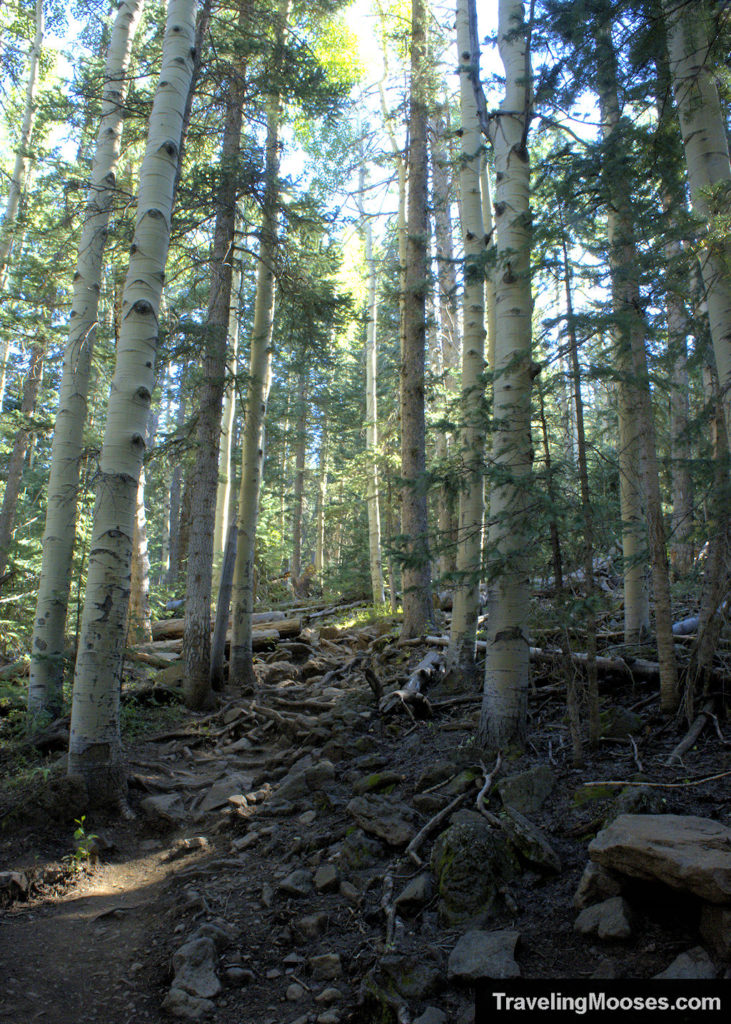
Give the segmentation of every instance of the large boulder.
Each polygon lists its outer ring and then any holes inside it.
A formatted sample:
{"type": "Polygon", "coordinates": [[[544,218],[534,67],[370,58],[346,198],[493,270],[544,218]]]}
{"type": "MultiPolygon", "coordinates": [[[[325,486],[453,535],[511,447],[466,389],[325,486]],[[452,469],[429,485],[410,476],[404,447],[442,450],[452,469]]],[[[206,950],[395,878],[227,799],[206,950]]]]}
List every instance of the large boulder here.
{"type": "Polygon", "coordinates": [[[442,920],[449,925],[464,923],[481,924],[488,920],[506,882],[517,874],[517,866],[502,835],[491,830],[486,822],[468,820],[454,823],[438,837],[432,852],[431,867],[436,878],[440,898],[439,911],[442,920]]]}
{"type": "Polygon", "coordinates": [[[688,892],[712,904],[731,904],[731,829],[716,821],[693,816],[661,815],[620,815],[609,827],[599,832],[589,846],[589,855],[592,860],[611,870],[632,877],[660,882],[679,890],[688,892]]]}

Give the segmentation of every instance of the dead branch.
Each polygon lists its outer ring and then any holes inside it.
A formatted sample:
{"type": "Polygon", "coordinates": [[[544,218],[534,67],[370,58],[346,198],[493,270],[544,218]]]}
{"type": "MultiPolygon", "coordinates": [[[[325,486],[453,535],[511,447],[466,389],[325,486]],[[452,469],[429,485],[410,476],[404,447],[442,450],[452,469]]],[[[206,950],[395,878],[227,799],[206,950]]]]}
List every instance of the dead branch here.
{"type": "Polygon", "coordinates": [[[428,835],[458,807],[462,803],[467,799],[469,793],[462,793],[456,797],[444,808],[431,818],[411,841],[406,850],[406,854],[418,868],[423,867],[423,862],[417,853],[418,850],[428,835]]]}
{"type": "Polygon", "coordinates": [[[700,735],[708,721],[708,717],[712,711],[713,706],[713,702],[709,701],[705,705],[694,721],[683,739],[670,754],[666,761],[666,765],[672,765],[675,760],[680,761],[685,753],[692,747],[700,735]]]}

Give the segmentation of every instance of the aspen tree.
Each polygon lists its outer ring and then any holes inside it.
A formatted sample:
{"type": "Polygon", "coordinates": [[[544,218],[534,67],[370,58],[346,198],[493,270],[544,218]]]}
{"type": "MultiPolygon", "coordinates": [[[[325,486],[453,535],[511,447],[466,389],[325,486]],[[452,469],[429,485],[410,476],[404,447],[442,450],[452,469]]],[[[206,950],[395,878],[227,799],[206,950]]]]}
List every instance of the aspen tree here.
{"type": "MultiPolygon", "coordinates": [[[[242,464],[237,526],[238,536],[233,588],[232,627],[229,680],[234,687],[252,688],[256,682],[253,666],[252,637],[252,621],[255,579],[254,560],[264,448],[265,417],[271,380],[272,335],[275,295],[275,272],[279,194],[279,129],[281,98],[279,92],[273,91],[267,98],[266,108],[267,128],[265,151],[264,188],[249,369],[242,448],[242,464]]],[[[281,49],[288,21],[289,0],[279,0],[276,31],[277,49],[281,49]]]]}
{"type": "MultiPolygon", "coordinates": [[[[645,346],[646,327],[641,311],[638,258],[630,196],[617,171],[628,163],[618,91],[616,56],[608,20],[609,8],[601,4],[598,14],[604,21],[597,28],[597,84],[601,108],[603,138],[616,163],[611,170],[605,166],[607,194],[607,225],[613,308],[615,316],[615,349],[620,377],[620,416],[626,415],[625,435],[636,434],[638,459],[646,506],[644,510],[654,592],[655,616],[662,708],[669,713],[676,709],[678,698],[678,684],[672,628],[667,551],[659,486],[654,420],[645,346]]],[[[642,505],[632,510],[632,520],[627,519],[626,508],[622,510],[624,535],[640,549],[632,554],[639,557],[643,545],[642,505]]],[[[636,640],[634,616],[638,610],[626,604],[634,595],[625,582],[625,632],[631,627],[629,638],[636,640]]],[[[641,561],[636,567],[626,563],[625,574],[644,571],[641,561]]],[[[628,480],[624,485],[635,487],[635,480],[628,480]]],[[[620,444],[623,438],[623,426],[620,420],[620,444]]]]}
{"type": "Polygon", "coordinates": [[[125,789],[119,726],[119,699],[130,583],[131,553],[138,481],[143,459],[158,343],[158,316],[170,235],[170,223],[184,110],[189,91],[193,62],[195,0],[169,0],[160,77],[150,116],[147,144],[140,175],[135,229],[123,300],[123,314],[102,450],[90,550],[88,576],[74,681],[69,752],[69,774],[85,778],[91,803],[119,802],[125,789]]]}
{"type": "Polygon", "coordinates": [[[327,496],[328,476],[328,419],[327,414],[323,413],[319,454],[317,486],[316,533],[315,561],[314,565],[316,573],[321,577],[325,564],[325,509],[327,496]]]}
{"type": "Polygon", "coordinates": [[[113,26],[105,66],[101,113],[74,279],[68,335],[64,355],[55,428],[53,436],[41,570],[33,632],[28,703],[30,713],[49,712],[60,713],[66,623],[75,532],[79,473],[93,350],[96,333],[103,258],[116,183],[116,172],[120,151],[126,77],[135,33],[143,10],[144,0],[123,0],[113,26]]]}
{"type": "Polygon", "coordinates": [[[671,73],[687,166],[692,208],[702,226],[700,259],[711,334],[718,373],[726,422],[731,424],[731,238],[721,219],[728,214],[731,191],[731,164],[726,122],[711,64],[711,41],[714,35],[711,5],[704,0],[663,0],[663,6],[671,73]]]}
{"type": "MultiPolygon", "coordinates": [[[[243,114],[244,66],[233,66],[229,77],[220,166],[207,312],[204,330],[203,379],[198,390],[198,409],[186,584],[185,623],[183,646],[185,700],[189,707],[201,709],[212,701],[210,656],[213,549],[222,407],[226,372],[227,332],[231,305],[232,253],[235,237],[237,170],[243,114]]],[[[242,31],[248,20],[248,5],[242,1],[239,11],[238,32],[242,31]]]]}
{"type": "Polygon", "coordinates": [[[484,696],[478,738],[483,745],[498,748],[523,738],[530,671],[527,621],[529,606],[527,553],[529,545],[526,505],[532,465],[530,422],[532,301],[530,271],[531,246],[528,135],[532,109],[532,82],[530,54],[522,0],[499,0],[498,48],[505,70],[505,96],[495,117],[492,132],[496,173],[495,219],[497,231],[496,333],[493,391],[494,413],[492,460],[501,477],[490,491],[491,526],[489,544],[497,564],[488,573],[490,584],[484,696]]]}
{"type": "Polygon", "coordinates": [[[369,560],[372,600],[376,605],[384,602],[384,593],[381,548],[381,532],[379,494],[379,478],[377,457],[378,445],[377,369],[378,363],[377,333],[378,313],[376,264],[373,253],[373,237],[372,224],[365,211],[363,201],[365,186],[365,167],[364,156],[361,151],[360,192],[358,204],[362,225],[368,282],[366,318],[365,359],[366,367],[366,428],[367,484],[366,498],[368,511],[369,543],[369,560]]]}
{"type": "Polygon", "coordinates": [[[464,256],[462,383],[460,441],[461,482],[457,555],[457,577],[455,582],[448,659],[449,668],[469,678],[475,675],[475,645],[478,614],[484,504],[483,474],[485,441],[484,362],[485,336],[484,289],[485,279],[485,236],[482,212],[480,172],[482,157],[482,138],[472,77],[479,64],[479,54],[472,51],[467,0],[459,0],[457,7],[457,43],[460,77],[461,138],[460,171],[461,216],[464,256]]]}
{"type": "MultiPolygon", "coordinates": [[[[31,138],[36,111],[36,98],[40,69],[40,62],[44,31],[44,9],[43,0],[35,0],[35,33],[29,56],[29,65],[23,115],[14,166],[9,182],[7,203],[0,228],[0,298],[5,295],[9,263],[19,208],[28,169],[31,138]]],[[[0,412],[4,401],[9,343],[9,336],[0,337],[0,412]]]]}
{"type": "Polygon", "coordinates": [[[428,216],[427,205],[427,11],[424,0],[412,0],[410,64],[407,244],[404,312],[404,343],[401,366],[401,435],[402,529],[404,541],[402,638],[416,637],[425,631],[433,616],[431,597],[431,573],[428,538],[426,482],[424,381],[425,371],[426,293],[428,284],[427,241],[428,216]]]}
{"type": "Polygon", "coordinates": [[[291,575],[293,584],[296,588],[302,574],[302,553],[303,507],[306,453],[306,433],[308,413],[308,383],[306,370],[302,370],[299,375],[298,390],[295,445],[295,463],[292,520],[292,544],[291,575]]]}

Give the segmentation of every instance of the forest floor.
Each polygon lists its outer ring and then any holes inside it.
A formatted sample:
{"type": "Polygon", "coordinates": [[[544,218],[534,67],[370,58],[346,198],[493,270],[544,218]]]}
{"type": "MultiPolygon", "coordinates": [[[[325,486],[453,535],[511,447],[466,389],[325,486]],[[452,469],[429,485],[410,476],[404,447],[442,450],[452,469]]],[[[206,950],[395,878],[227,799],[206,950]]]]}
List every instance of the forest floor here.
{"type": "MultiPolygon", "coordinates": [[[[73,802],[61,814],[48,795],[63,773],[63,752],[47,753],[26,782],[6,783],[0,794],[0,872],[19,872],[16,877],[0,874],[0,956],[5,967],[0,993],[0,1021],[12,1024],[151,1024],[171,1020],[173,976],[196,969],[198,997],[181,997],[178,1013],[223,1024],[286,1024],[409,1021],[470,1023],[475,1017],[472,989],[448,975],[447,960],[456,942],[475,922],[448,919],[429,874],[434,842],[454,817],[436,823],[409,858],[406,844],[446,805],[463,821],[475,819],[475,798],[493,764],[484,765],[474,742],[480,695],[454,693],[440,682],[429,690],[433,717],[415,722],[403,706],[384,717],[363,672],[368,666],[388,691],[402,684],[427,649],[398,645],[392,619],[338,629],[321,625],[274,649],[259,661],[260,688],[255,698],[224,694],[214,715],[197,715],[180,708],[138,708],[134,737],[127,737],[131,816],[126,820],[83,819],[75,846],[73,802]],[[175,952],[192,940],[199,942],[197,968],[175,952]],[[415,878],[408,900],[397,899],[415,878]]],[[[603,941],[576,933],[573,897],[587,861],[587,843],[621,811],[687,814],[729,821],[729,750],[712,727],[670,768],[665,762],[688,726],[661,718],[653,686],[615,677],[601,680],[605,738],[580,768],[573,767],[561,671],[544,665],[534,673],[526,753],[504,759],[485,808],[496,816],[506,800],[505,779],[538,769],[525,812],[560,860],[560,868],[523,861],[504,881],[480,927],[518,931],[517,962],[525,979],[650,979],[681,953],[699,945],[697,906],[644,886],[634,903],[633,934],[619,941],[603,941]]],[[[130,687],[152,680],[156,673],[134,666],[130,687]]],[[[5,772],[19,767],[11,745],[2,755],[5,772]]]]}

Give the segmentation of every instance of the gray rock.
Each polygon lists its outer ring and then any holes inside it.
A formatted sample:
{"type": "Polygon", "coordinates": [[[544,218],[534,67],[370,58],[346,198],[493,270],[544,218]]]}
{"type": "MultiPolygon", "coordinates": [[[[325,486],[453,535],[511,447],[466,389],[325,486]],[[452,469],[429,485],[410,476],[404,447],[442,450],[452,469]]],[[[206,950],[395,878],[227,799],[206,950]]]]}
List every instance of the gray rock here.
{"type": "Polygon", "coordinates": [[[191,853],[207,849],[211,846],[209,840],[203,836],[197,836],[193,837],[179,839],[173,844],[168,853],[163,859],[164,862],[172,862],[187,856],[191,853]]]}
{"type": "Polygon", "coordinates": [[[644,721],[641,715],[623,708],[617,707],[601,713],[600,717],[601,735],[607,738],[622,738],[639,735],[644,727],[644,721]]]}
{"type": "Polygon", "coordinates": [[[198,1021],[212,1014],[215,1009],[215,1003],[207,999],[197,997],[177,987],[173,986],[166,996],[161,1007],[170,1014],[187,1020],[198,1021]]]}
{"type": "Polygon", "coordinates": [[[177,950],[173,957],[174,980],[173,987],[205,999],[209,999],[221,992],[221,984],[216,974],[217,960],[216,946],[211,938],[202,937],[189,940],[177,950]]]}
{"type": "Polygon", "coordinates": [[[339,1024],[341,1019],[341,1015],[339,1011],[333,1008],[331,1008],[318,1015],[316,1019],[316,1024],[339,1024]]]}
{"type": "Polygon", "coordinates": [[[287,1001],[294,1002],[300,1001],[305,995],[305,990],[299,983],[292,983],[287,988],[285,994],[287,1001]]]}
{"type": "Polygon", "coordinates": [[[314,938],[326,931],[329,923],[329,915],[324,912],[319,912],[314,914],[301,917],[294,922],[295,928],[303,937],[309,939],[314,938]]]}
{"type": "Polygon", "coordinates": [[[277,799],[289,801],[297,800],[309,795],[313,792],[320,789],[335,777],[335,768],[331,761],[325,759],[305,767],[294,766],[281,782],[277,791],[277,799]]]}
{"type": "Polygon", "coordinates": [[[574,925],[574,930],[583,935],[597,935],[599,939],[619,940],[628,938],[632,932],[630,907],[620,896],[615,896],[596,905],[588,907],[580,913],[574,925]]]}
{"type": "Polygon", "coordinates": [[[357,795],[363,795],[369,793],[380,793],[391,790],[396,786],[403,782],[403,776],[396,772],[388,770],[372,773],[359,779],[353,784],[353,792],[357,795]]]}
{"type": "Polygon", "coordinates": [[[535,867],[557,873],[561,871],[561,861],[558,855],[551,846],[545,834],[522,814],[510,805],[506,805],[501,816],[501,825],[509,843],[522,858],[535,867]]]}
{"type": "Polygon", "coordinates": [[[392,954],[388,954],[381,958],[379,969],[379,979],[386,989],[408,1000],[422,999],[437,991],[442,980],[442,972],[436,963],[424,956],[392,954]]]}
{"type": "Polygon", "coordinates": [[[495,904],[499,902],[500,890],[517,872],[517,866],[502,835],[492,831],[485,821],[452,825],[437,838],[432,851],[431,866],[436,879],[440,899],[439,911],[442,921],[450,926],[468,923],[481,924],[489,918],[495,904]]]}
{"type": "Polygon", "coordinates": [[[419,793],[438,785],[455,775],[458,770],[457,766],[452,762],[448,761],[438,761],[425,770],[417,779],[415,786],[415,791],[419,793]]]}
{"type": "Polygon", "coordinates": [[[701,947],[695,947],[681,954],[662,972],[654,976],[658,979],[689,979],[712,979],[716,977],[716,969],[707,952],[701,947]]]}
{"type": "Polygon", "coordinates": [[[181,797],[176,793],[166,793],[145,797],[140,804],[141,809],[146,817],[164,821],[174,824],[178,824],[186,820],[186,811],[181,797]]]}
{"type": "Polygon", "coordinates": [[[252,776],[233,773],[215,782],[195,806],[196,812],[201,815],[205,814],[224,806],[229,802],[230,797],[237,795],[243,795],[250,791],[252,786],[252,776]]]}
{"type": "Polygon", "coordinates": [[[316,870],[314,881],[315,887],[318,892],[328,892],[337,891],[339,887],[339,874],[336,867],[332,864],[323,864],[316,870]]]}
{"type": "Polygon", "coordinates": [[[342,967],[339,954],[335,953],[328,953],[310,957],[308,963],[314,979],[321,981],[333,980],[342,974],[342,967]]]}
{"type": "Polygon", "coordinates": [[[375,795],[354,797],[348,804],[347,810],[365,832],[382,840],[390,846],[399,847],[407,844],[415,834],[415,829],[413,824],[414,814],[410,807],[404,803],[389,796],[375,795]]]}
{"type": "Polygon", "coordinates": [[[27,877],[23,872],[9,871],[4,871],[0,873],[0,902],[10,902],[26,896],[29,889],[29,883],[27,877]]]}
{"type": "Polygon", "coordinates": [[[435,1007],[429,1006],[414,1022],[414,1024],[446,1024],[448,1018],[443,1011],[435,1007]]]}
{"type": "Polygon", "coordinates": [[[540,765],[527,771],[508,776],[498,783],[497,788],[504,805],[512,806],[521,813],[530,813],[538,811],[551,793],[556,783],[556,779],[551,769],[544,765],[540,765]]]}
{"type": "Polygon", "coordinates": [[[312,892],[313,884],[312,873],[307,869],[297,869],[279,883],[278,888],[283,893],[296,897],[303,897],[308,895],[312,892]]]}
{"type": "Polygon", "coordinates": [[[580,910],[595,904],[613,896],[620,895],[621,887],[616,877],[600,865],[590,860],[586,866],[580,880],[572,903],[576,909],[580,910]]]}
{"type": "Polygon", "coordinates": [[[212,940],[216,947],[217,951],[221,952],[229,946],[238,935],[238,929],[221,919],[215,919],[215,920],[201,924],[190,937],[189,941],[200,938],[207,938],[212,940]]]}
{"type": "Polygon", "coordinates": [[[731,907],[723,907],[710,904],[704,904],[701,911],[700,924],[700,933],[705,942],[711,947],[718,956],[725,960],[731,960],[731,907]]]}
{"type": "Polygon", "coordinates": [[[356,905],[360,903],[361,899],[360,891],[350,882],[346,880],[341,880],[339,887],[339,892],[341,896],[349,902],[356,905]]]}
{"type": "Polygon", "coordinates": [[[434,891],[433,879],[429,873],[421,873],[409,882],[395,900],[395,905],[400,913],[407,915],[417,914],[432,898],[434,891]]]}
{"type": "Polygon", "coordinates": [[[621,815],[610,826],[599,833],[588,847],[591,859],[610,869],[629,876],[660,881],[674,888],[692,893],[707,902],[717,904],[731,904],[731,829],[717,821],[693,816],[661,815],[621,815]]]}
{"type": "Polygon", "coordinates": [[[224,972],[224,977],[229,985],[237,987],[241,987],[252,982],[255,978],[254,972],[248,969],[235,965],[227,968],[224,972]]]}
{"type": "Polygon", "coordinates": [[[519,932],[506,930],[488,932],[479,930],[472,930],[462,936],[450,954],[448,965],[449,978],[469,982],[484,979],[503,979],[520,977],[520,969],[514,958],[515,949],[519,938],[519,932]]]}
{"type": "Polygon", "coordinates": [[[343,997],[343,993],[338,989],[334,987],[327,987],[315,997],[315,1002],[321,1005],[328,1005],[340,1001],[343,997]]]}
{"type": "Polygon", "coordinates": [[[622,814],[661,814],[666,812],[666,806],[661,791],[648,786],[627,786],[621,790],[613,801],[603,821],[603,827],[606,828],[622,814]]]}

